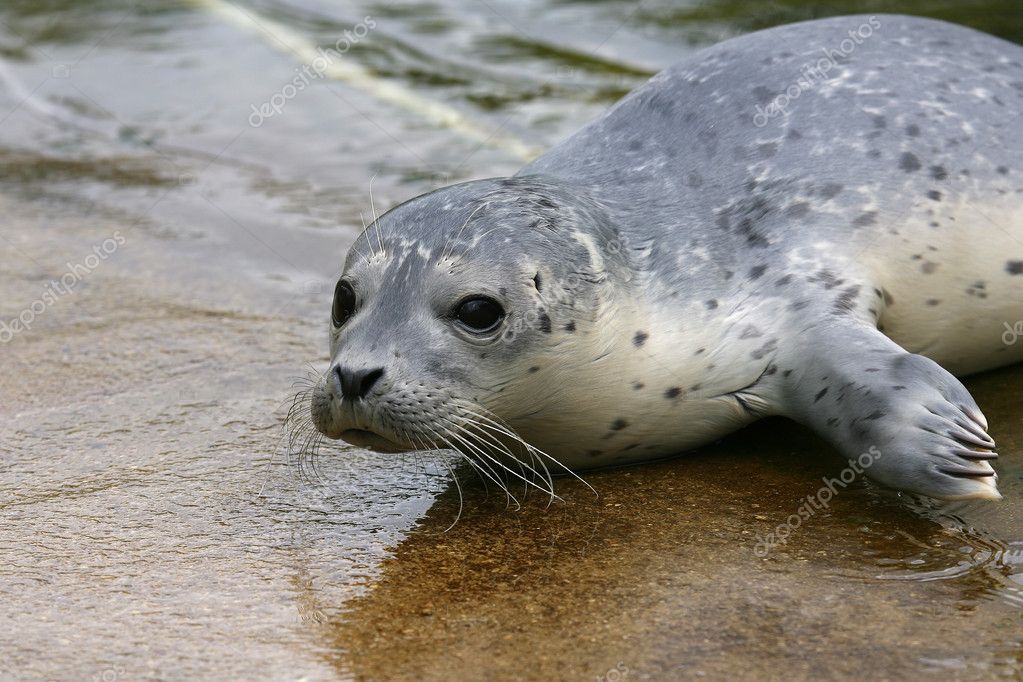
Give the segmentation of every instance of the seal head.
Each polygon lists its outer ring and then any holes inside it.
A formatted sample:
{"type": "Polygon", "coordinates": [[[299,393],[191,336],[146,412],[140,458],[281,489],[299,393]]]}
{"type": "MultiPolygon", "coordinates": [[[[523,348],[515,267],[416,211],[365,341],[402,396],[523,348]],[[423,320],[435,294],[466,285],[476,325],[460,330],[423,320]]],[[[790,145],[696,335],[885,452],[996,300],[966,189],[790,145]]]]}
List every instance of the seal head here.
{"type": "Polygon", "coordinates": [[[578,431],[571,422],[585,423],[592,418],[593,399],[567,402],[557,378],[572,377],[571,391],[582,395],[601,390],[606,377],[573,371],[574,358],[592,358],[608,352],[602,341],[614,336],[595,332],[628,317],[632,273],[622,241],[601,205],[578,188],[550,178],[531,176],[476,181],[448,187],[408,201],[383,215],[360,236],[350,252],[336,288],[330,333],[332,366],[311,400],[313,423],[322,434],[384,452],[446,447],[490,457],[513,442],[524,446],[517,434],[534,447],[558,445],[543,433],[558,434],[554,441],[578,431]]]}

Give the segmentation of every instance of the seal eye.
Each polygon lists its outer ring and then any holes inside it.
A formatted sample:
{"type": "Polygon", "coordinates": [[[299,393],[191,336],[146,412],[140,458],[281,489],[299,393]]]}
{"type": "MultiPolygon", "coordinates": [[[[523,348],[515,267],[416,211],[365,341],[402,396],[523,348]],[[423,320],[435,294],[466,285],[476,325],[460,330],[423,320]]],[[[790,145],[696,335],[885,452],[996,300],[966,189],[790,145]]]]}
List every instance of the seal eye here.
{"type": "Polygon", "coordinates": [[[354,291],[348,281],[340,280],[337,284],[335,289],[332,312],[332,321],[335,328],[340,328],[352,315],[355,311],[356,303],[356,297],[354,291]]]}
{"type": "Polygon", "coordinates": [[[483,297],[479,297],[466,300],[459,304],[455,311],[455,317],[460,323],[471,331],[477,333],[484,333],[492,331],[500,324],[504,317],[504,312],[500,305],[491,299],[483,297]]]}

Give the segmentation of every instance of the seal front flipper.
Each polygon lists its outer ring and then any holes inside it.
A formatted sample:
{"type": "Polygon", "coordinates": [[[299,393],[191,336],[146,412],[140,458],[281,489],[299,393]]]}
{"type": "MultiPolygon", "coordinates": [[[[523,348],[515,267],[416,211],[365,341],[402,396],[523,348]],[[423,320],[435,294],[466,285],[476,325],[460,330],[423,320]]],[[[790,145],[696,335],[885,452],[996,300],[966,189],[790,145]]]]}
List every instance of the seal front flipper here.
{"type": "Polygon", "coordinates": [[[864,473],[884,485],[943,499],[1001,499],[996,486],[997,476],[989,461],[997,458],[994,442],[986,432],[987,422],[968,390],[953,376],[929,358],[907,352],[870,324],[846,318],[841,320],[827,319],[805,330],[791,353],[788,365],[794,368],[784,380],[782,400],[788,415],[814,429],[854,461],[867,452],[860,465],[869,460],[864,473]]]}

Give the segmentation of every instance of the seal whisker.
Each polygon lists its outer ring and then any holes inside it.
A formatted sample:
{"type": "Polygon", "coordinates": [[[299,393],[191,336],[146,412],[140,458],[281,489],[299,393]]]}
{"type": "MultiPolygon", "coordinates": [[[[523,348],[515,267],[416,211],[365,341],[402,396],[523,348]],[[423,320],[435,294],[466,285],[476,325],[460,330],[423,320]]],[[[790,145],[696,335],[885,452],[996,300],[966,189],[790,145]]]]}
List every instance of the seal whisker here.
{"type": "Polygon", "coordinates": [[[385,251],[382,242],[380,227],[379,222],[379,217],[376,210],[373,189],[373,184],[377,176],[376,174],[370,179],[369,186],[369,193],[373,218],[373,226],[375,226],[377,239],[380,251],[379,252],[381,257],[384,256],[385,251]]]}
{"type": "MultiPolygon", "coordinates": [[[[549,495],[554,495],[553,490],[546,489],[525,477],[523,473],[517,472],[500,462],[494,457],[488,454],[482,449],[458,434],[448,432],[452,437],[483,455],[509,473],[523,481],[527,489],[531,486],[549,495]]],[[[498,441],[493,442],[497,446],[513,460],[521,465],[522,467],[523,463],[511,453],[509,449],[498,441]]],[[[465,433],[469,435],[476,435],[467,429],[456,424],[452,424],[455,428],[459,428],[465,433]]],[[[530,471],[538,475],[538,473],[530,467],[530,471]]]]}
{"type": "MultiPolygon", "coordinates": [[[[454,481],[459,500],[459,504],[455,519],[443,532],[447,532],[457,524],[461,517],[464,506],[464,496],[460,481],[457,474],[447,461],[440,459],[441,463],[448,471],[452,480],[454,481]]],[[[404,429],[399,429],[400,435],[410,443],[417,448],[416,455],[418,459],[418,452],[424,452],[438,449],[433,442],[429,443],[435,447],[429,448],[425,447],[416,436],[404,429]]]]}
{"type": "MultiPolygon", "coordinates": [[[[502,443],[495,439],[489,439],[489,441],[484,441],[476,444],[481,447],[485,444],[488,448],[492,445],[496,446],[499,454],[503,453],[518,465],[520,474],[518,477],[524,479],[525,468],[524,463],[520,460],[502,443]]],[[[470,437],[476,438],[487,435],[483,432],[472,431],[467,428],[466,424],[473,425],[472,420],[468,417],[464,415],[460,415],[463,421],[460,425],[448,418],[444,418],[449,424],[463,433],[470,437]]],[[[501,464],[502,468],[507,468],[502,462],[501,464]]]]}
{"type": "Polygon", "coordinates": [[[520,508],[521,506],[517,499],[500,479],[496,472],[485,462],[475,460],[466,453],[455,447],[445,436],[438,433],[434,430],[430,429],[433,434],[447,445],[447,447],[459,455],[475,469],[478,473],[483,475],[490,480],[501,490],[505,492],[509,505],[514,502],[516,508],[520,508]]]}
{"type": "MultiPolygon", "coordinates": [[[[522,473],[527,469],[535,477],[539,478],[547,484],[546,488],[539,485],[533,480],[528,480],[521,473],[517,474],[509,469],[511,473],[524,481],[527,490],[530,485],[550,496],[557,497],[553,489],[553,484],[548,471],[546,476],[542,474],[527,462],[514,455],[505,443],[504,443],[493,434],[482,430],[482,426],[467,416],[461,415],[466,422],[462,425],[454,425],[469,435],[482,439],[484,444],[495,447],[501,452],[518,464],[522,473]],[[469,430],[471,426],[476,430],[469,430]]],[[[535,461],[535,457],[526,449],[527,454],[535,461]]]]}
{"type": "Polygon", "coordinates": [[[527,468],[535,477],[539,477],[547,486],[542,488],[533,481],[527,481],[523,476],[519,476],[526,484],[525,489],[532,485],[549,496],[549,504],[556,499],[562,499],[554,492],[553,479],[545,463],[532,452],[529,445],[516,435],[505,429],[498,431],[520,445],[529,456],[531,461],[539,464],[544,471],[543,475],[529,463],[514,455],[505,443],[504,443],[492,433],[482,430],[485,427],[496,430],[492,427],[478,423],[466,414],[461,414],[462,418],[478,430],[469,432],[476,436],[486,438],[485,442],[494,445],[519,465],[520,469],[527,468]]]}
{"type": "Polygon", "coordinates": [[[519,442],[530,451],[552,462],[571,476],[587,487],[594,495],[598,495],[597,491],[586,481],[581,477],[554,457],[524,440],[506,424],[490,411],[477,405],[475,406],[492,416],[493,418],[476,413],[464,408],[468,412],[481,421],[481,425],[487,426],[489,422],[489,427],[519,442]]]}
{"type": "MultiPolygon", "coordinates": [[[[463,407],[467,415],[475,417],[477,426],[485,427],[505,436],[520,444],[529,454],[535,458],[533,451],[541,452],[523,439],[509,426],[504,421],[498,422],[493,418],[483,415],[463,407]]],[[[487,412],[485,409],[477,405],[477,408],[487,412]]],[[[549,475],[549,471],[544,464],[544,468],[549,475]]],[[[550,458],[561,466],[558,461],[550,458]]]]}
{"type": "MultiPolygon", "coordinates": [[[[503,465],[480,449],[475,447],[460,437],[448,430],[447,435],[473,450],[489,461],[496,465],[501,469],[508,470],[506,466],[503,465]]],[[[508,499],[509,505],[513,500],[517,508],[521,505],[516,498],[502,481],[498,484],[505,493],[508,499]]],[[[496,479],[500,480],[500,475],[490,464],[483,462],[494,475],[496,479]]],[[[453,449],[464,457],[468,457],[469,453],[467,453],[463,450],[453,446],[453,449]]]]}

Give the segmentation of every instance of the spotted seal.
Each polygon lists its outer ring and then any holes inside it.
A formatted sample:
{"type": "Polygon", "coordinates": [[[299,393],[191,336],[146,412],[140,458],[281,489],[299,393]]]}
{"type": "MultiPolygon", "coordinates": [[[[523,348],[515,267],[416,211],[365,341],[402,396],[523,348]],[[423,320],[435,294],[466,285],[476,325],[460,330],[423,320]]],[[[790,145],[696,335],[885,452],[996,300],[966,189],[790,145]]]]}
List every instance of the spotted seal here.
{"type": "Polygon", "coordinates": [[[465,182],[414,198],[385,213],[356,239],[336,287],[330,334],[331,366],[312,396],[312,422],[326,436],[385,451],[451,447],[491,478],[507,455],[515,455],[524,473],[544,470],[554,460],[573,470],[663,457],[709,442],[767,415],[786,415],[814,429],[851,459],[873,452],[867,474],[882,484],[940,498],[997,498],[994,444],[980,409],[956,376],[1023,360],[1023,345],[1003,342],[1005,324],[1023,318],[1023,48],[973,30],[923,18],[881,15],[832,18],[783,26],[727,40],[661,72],[596,120],[510,177],[465,182]]]}

